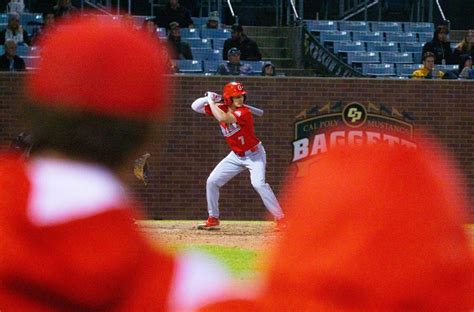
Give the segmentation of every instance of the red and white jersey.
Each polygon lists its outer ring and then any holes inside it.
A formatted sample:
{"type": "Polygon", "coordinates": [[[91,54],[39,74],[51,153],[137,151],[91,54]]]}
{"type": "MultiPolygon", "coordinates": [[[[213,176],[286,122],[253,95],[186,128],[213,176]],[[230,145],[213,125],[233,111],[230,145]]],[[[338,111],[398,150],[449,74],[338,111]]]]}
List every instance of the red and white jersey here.
{"type": "MultiPolygon", "coordinates": [[[[253,115],[247,107],[240,107],[231,113],[236,117],[236,123],[228,124],[221,122],[220,124],[221,130],[231,150],[238,154],[241,154],[257,145],[261,141],[255,136],[253,115]]],[[[207,114],[212,116],[212,112],[208,104],[205,108],[207,114]]],[[[228,107],[225,105],[219,105],[219,108],[226,112],[228,111],[228,107]]]]}

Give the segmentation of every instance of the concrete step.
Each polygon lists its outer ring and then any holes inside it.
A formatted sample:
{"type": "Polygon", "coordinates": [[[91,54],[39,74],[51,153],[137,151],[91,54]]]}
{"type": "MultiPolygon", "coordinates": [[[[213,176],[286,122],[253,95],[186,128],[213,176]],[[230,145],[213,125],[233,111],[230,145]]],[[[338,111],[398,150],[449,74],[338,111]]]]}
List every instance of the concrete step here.
{"type": "Polygon", "coordinates": [[[289,58],[290,56],[290,52],[288,48],[284,47],[274,48],[276,47],[259,47],[260,50],[262,54],[263,58],[289,58]]]}
{"type": "Polygon", "coordinates": [[[254,37],[249,37],[256,42],[259,47],[288,47],[288,39],[287,37],[269,36],[258,36],[254,37]]]}
{"type": "Polygon", "coordinates": [[[262,36],[288,36],[288,34],[291,30],[293,28],[289,27],[258,27],[244,26],[244,33],[248,35],[249,37],[262,36]]]}
{"type": "Polygon", "coordinates": [[[295,60],[291,58],[265,58],[266,61],[270,61],[274,64],[277,69],[282,68],[296,68],[295,60]]]}

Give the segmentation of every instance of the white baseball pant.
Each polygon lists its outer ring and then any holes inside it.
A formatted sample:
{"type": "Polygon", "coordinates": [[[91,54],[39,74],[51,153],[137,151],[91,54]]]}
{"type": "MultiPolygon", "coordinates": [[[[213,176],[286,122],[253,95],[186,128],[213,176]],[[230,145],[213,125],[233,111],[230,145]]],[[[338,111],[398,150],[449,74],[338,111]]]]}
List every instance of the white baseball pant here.
{"type": "Polygon", "coordinates": [[[281,207],[269,184],[265,182],[266,158],[266,152],[261,142],[258,146],[258,151],[247,153],[245,157],[240,157],[231,151],[214,169],[209,176],[207,180],[206,191],[209,216],[219,218],[219,203],[220,188],[224,185],[239,173],[246,169],[250,170],[250,175],[251,183],[255,190],[259,193],[266,208],[275,218],[280,219],[284,217],[281,207]]]}

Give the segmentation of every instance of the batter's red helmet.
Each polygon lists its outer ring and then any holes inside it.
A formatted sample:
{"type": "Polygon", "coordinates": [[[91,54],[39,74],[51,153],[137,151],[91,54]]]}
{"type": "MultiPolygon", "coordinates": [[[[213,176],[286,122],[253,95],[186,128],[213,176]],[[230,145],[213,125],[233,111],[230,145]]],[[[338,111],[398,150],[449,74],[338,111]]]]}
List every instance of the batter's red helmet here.
{"type": "Polygon", "coordinates": [[[244,89],[243,85],[239,82],[230,82],[224,86],[223,93],[224,102],[227,106],[228,105],[232,104],[232,99],[230,98],[237,96],[244,95],[247,93],[244,89]]]}

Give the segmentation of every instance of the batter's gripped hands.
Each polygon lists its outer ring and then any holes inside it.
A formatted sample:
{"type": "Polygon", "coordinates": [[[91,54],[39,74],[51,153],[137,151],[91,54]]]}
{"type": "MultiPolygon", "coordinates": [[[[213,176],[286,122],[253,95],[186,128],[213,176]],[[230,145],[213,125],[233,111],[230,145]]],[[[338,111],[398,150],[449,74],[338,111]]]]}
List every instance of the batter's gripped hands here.
{"type": "Polygon", "coordinates": [[[205,93],[205,95],[207,98],[209,102],[217,103],[222,101],[222,96],[219,94],[209,91],[205,93]]]}

